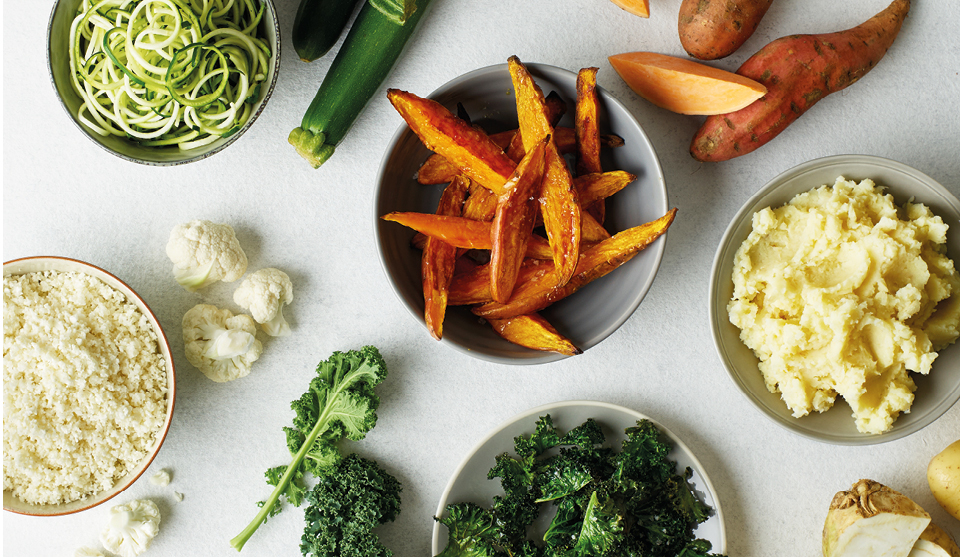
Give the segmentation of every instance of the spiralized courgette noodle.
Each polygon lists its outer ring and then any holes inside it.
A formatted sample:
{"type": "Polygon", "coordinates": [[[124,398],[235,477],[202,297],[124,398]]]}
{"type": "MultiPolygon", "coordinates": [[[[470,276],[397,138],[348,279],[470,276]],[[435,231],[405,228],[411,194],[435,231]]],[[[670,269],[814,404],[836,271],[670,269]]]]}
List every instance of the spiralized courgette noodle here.
{"type": "Polygon", "coordinates": [[[258,0],[83,0],[70,29],[70,56],[74,88],[83,100],[77,115],[79,121],[98,135],[125,136],[145,146],[176,145],[185,150],[202,146],[237,132],[249,119],[267,76],[272,49],[257,33],[266,6],[258,0]]]}

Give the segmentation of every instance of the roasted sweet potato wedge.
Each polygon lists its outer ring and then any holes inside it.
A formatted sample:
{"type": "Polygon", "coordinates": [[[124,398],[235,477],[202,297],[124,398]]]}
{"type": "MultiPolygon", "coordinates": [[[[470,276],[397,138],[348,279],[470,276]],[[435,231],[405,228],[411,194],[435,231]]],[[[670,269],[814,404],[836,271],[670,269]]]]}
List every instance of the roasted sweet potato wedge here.
{"type": "Polygon", "coordinates": [[[598,67],[582,68],[578,73],[576,86],[577,92],[575,126],[577,149],[577,174],[581,175],[601,172],[600,155],[600,137],[598,123],[599,103],[596,91],[598,67]]]}
{"type": "Polygon", "coordinates": [[[505,319],[487,319],[496,332],[502,337],[515,344],[536,350],[556,352],[568,356],[577,355],[583,353],[572,342],[557,331],[548,321],[538,314],[534,313],[505,319]]]}
{"type": "MultiPolygon", "coordinates": [[[[419,169],[417,177],[418,182],[425,185],[434,185],[451,182],[453,176],[459,173],[459,169],[448,161],[441,155],[434,153],[424,163],[419,169]]],[[[570,154],[576,152],[576,141],[574,128],[559,126],[554,128],[554,139],[561,154],[570,154]]],[[[616,135],[610,134],[601,134],[600,138],[601,148],[617,148],[623,145],[623,139],[616,135]]],[[[507,134],[512,138],[516,135],[516,130],[490,135],[491,140],[500,145],[500,138],[507,134]]],[[[521,149],[518,159],[524,155],[521,149]]],[[[511,143],[503,147],[508,150],[511,143]]]]}
{"type": "Polygon", "coordinates": [[[676,214],[676,209],[672,209],[664,216],[654,221],[625,230],[585,250],[579,259],[576,272],[567,283],[560,282],[556,273],[547,274],[538,280],[518,283],[510,300],[505,304],[494,302],[483,304],[472,309],[475,314],[490,319],[503,319],[536,312],[568,296],[590,282],[607,274],[634,256],[667,231],[676,214]]]}
{"type": "Polygon", "coordinates": [[[441,104],[398,89],[388,89],[388,97],[395,108],[427,148],[442,155],[462,173],[498,194],[513,172],[515,164],[489,136],[478,128],[457,117],[441,104]]]}
{"type": "MultiPolygon", "coordinates": [[[[490,263],[475,267],[471,270],[456,274],[451,282],[448,300],[448,305],[468,305],[488,303],[493,301],[490,286],[490,263]]],[[[537,280],[553,272],[553,261],[528,258],[522,262],[518,275],[517,283],[525,283],[537,280]]]]}
{"type": "Polygon", "coordinates": [[[566,283],[576,270],[580,248],[582,215],[570,172],[563,158],[556,149],[555,143],[551,140],[546,149],[546,163],[540,199],[541,212],[549,243],[553,251],[553,259],[556,266],[560,284],[566,283]]]}
{"type": "Polygon", "coordinates": [[[581,175],[574,178],[574,183],[582,209],[586,208],[601,200],[608,198],[621,190],[629,184],[636,180],[637,176],[625,171],[610,171],[612,172],[594,173],[581,175]]]}
{"type": "MultiPolygon", "coordinates": [[[[428,238],[422,254],[421,263],[422,282],[425,304],[425,322],[432,336],[439,341],[442,337],[443,323],[447,305],[449,286],[454,273],[457,256],[457,248],[436,238],[428,238]]],[[[442,194],[438,205],[437,214],[447,216],[460,216],[468,185],[466,179],[458,177],[447,186],[442,194]]]]}
{"type": "Polygon", "coordinates": [[[491,292],[494,300],[506,302],[510,297],[534,227],[539,206],[538,202],[544,171],[544,150],[550,139],[549,135],[525,155],[518,165],[511,179],[507,181],[499,198],[491,229],[491,292]]]}
{"type": "MultiPolygon", "coordinates": [[[[490,250],[492,246],[492,223],[459,217],[412,212],[393,212],[381,217],[385,220],[398,223],[413,229],[427,236],[439,239],[458,248],[467,249],[490,250]]],[[[526,256],[538,259],[552,259],[553,252],[546,238],[533,233],[527,244],[526,256]]]]}

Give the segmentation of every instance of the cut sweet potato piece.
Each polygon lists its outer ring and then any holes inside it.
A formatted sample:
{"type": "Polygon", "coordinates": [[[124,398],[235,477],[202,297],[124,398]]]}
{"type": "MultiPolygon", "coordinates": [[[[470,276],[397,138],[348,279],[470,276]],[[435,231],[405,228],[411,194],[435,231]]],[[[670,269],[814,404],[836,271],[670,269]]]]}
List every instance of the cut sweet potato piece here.
{"type": "MultiPolygon", "coordinates": [[[[469,249],[490,250],[492,246],[491,233],[493,223],[460,217],[411,212],[393,212],[381,217],[385,220],[397,223],[411,228],[428,237],[434,237],[458,248],[469,249]]],[[[538,259],[547,259],[552,260],[553,252],[548,240],[536,234],[532,234],[527,244],[526,256],[538,259]]]]}
{"type": "MultiPolygon", "coordinates": [[[[425,304],[425,322],[432,336],[439,341],[442,337],[442,331],[447,302],[449,286],[454,273],[457,256],[457,248],[435,238],[428,238],[422,254],[421,263],[422,282],[425,304]]],[[[460,216],[467,189],[466,179],[456,178],[448,185],[442,194],[438,206],[437,215],[460,216]]]]}
{"type": "Polygon", "coordinates": [[[486,221],[490,221],[494,218],[498,200],[498,196],[487,189],[478,185],[471,180],[471,185],[469,190],[469,194],[464,204],[463,217],[474,220],[486,221]]]}
{"type": "Polygon", "coordinates": [[[534,313],[505,319],[487,319],[496,332],[505,339],[517,345],[536,350],[555,352],[569,356],[577,355],[583,353],[572,342],[557,331],[548,321],[538,314],[534,313]]]}
{"type": "Polygon", "coordinates": [[[609,61],[620,76],[634,92],[656,105],[676,113],[696,115],[714,115],[737,111],[749,105],[766,94],[767,88],[755,80],[690,60],[649,52],[632,52],[610,56],[609,61]]]}
{"type": "MultiPolygon", "coordinates": [[[[459,169],[448,161],[441,155],[434,153],[421,166],[416,177],[420,184],[429,185],[441,184],[450,182],[455,174],[459,174],[459,169]]],[[[569,154],[576,152],[576,143],[575,132],[573,128],[560,126],[554,128],[554,139],[561,154],[569,154]]],[[[602,148],[615,148],[623,146],[623,139],[613,134],[601,134],[600,141],[602,148]]],[[[515,135],[517,130],[490,135],[491,140],[500,145],[500,139],[508,135],[512,139],[515,135]]],[[[521,149],[517,160],[523,157],[522,145],[521,141],[521,149]]],[[[503,147],[506,151],[513,144],[509,143],[503,147]]]]}
{"type": "Polygon", "coordinates": [[[625,171],[610,171],[610,172],[586,174],[574,177],[574,184],[582,207],[587,208],[598,201],[608,198],[621,190],[629,184],[636,180],[637,176],[625,171]]]}
{"type": "Polygon", "coordinates": [[[649,0],[611,0],[615,5],[628,12],[643,18],[649,18],[649,0]]]}
{"type": "Polygon", "coordinates": [[[596,91],[598,67],[582,68],[578,74],[576,85],[577,91],[575,126],[577,149],[577,174],[581,175],[602,172],[600,160],[600,137],[598,123],[599,103],[596,91]]]}
{"type": "Polygon", "coordinates": [[[556,266],[560,284],[567,282],[576,270],[580,249],[582,214],[573,184],[572,177],[564,159],[558,152],[552,139],[547,145],[544,175],[540,199],[540,206],[544,225],[550,245],[553,251],[553,259],[556,266]]]}
{"type": "MultiPolygon", "coordinates": [[[[455,274],[451,282],[448,300],[448,305],[468,305],[488,303],[493,301],[490,286],[490,263],[476,267],[466,272],[455,274]]],[[[554,267],[552,261],[526,258],[521,265],[517,280],[518,284],[537,280],[553,272],[554,267]]]]}
{"type": "Polygon", "coordinates": [[[547,306],[572,294],[588,283],[607,274],[629,260],[663,234],[674,220],[676,209],[672,209],[663,217],[645,224],[625,230],[585,250],[579,259],[576,272],[570,280],[565,283],[559,282],[557,273],[550,273],[539,280],[518,283],[510,300],[505,304],[491,302],[473,308],[473,313],[488,319],[503,319],[539,311],[547,306]]]}
{"type": "Polygon", "coordinates": [[[549,114],[541,88],[536,83],[527,69],[516,56],[511,56],[508,60],[508,66],[515,93],[519,126],[519,130],[522,140],[524,151],[529,151],[546,137],[552,134],[552,127],[549,114]]]}
{"type": "Polygon", "coordinates": [[[544,154],[545,146],[549,141],[549,135],[523,157],[510,180],[505,184],[503,193],[500,194],[491,228],[491,292],[494,299],[501,302],[507,301],[512,291],[532,233],[538,210],[538,202],[544,171],[544,154]]]}
{"type": "Polygon", "coordinates": [[[441,154],[464,174],[495,193],[499,194],[504,184],[511,175],[516,165],[483,131],[459,118],[453,114],[441,104],[398,89],[388,89],[388,98],[399,113],[428,149],[441,154]]]}

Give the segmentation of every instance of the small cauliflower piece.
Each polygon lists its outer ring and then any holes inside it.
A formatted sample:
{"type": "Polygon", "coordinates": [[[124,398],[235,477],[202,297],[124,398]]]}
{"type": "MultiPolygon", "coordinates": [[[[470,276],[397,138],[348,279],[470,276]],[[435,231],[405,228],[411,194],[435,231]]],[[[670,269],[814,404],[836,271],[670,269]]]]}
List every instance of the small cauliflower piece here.
{"type": "Polygon", "coordinates": [[[291,333],[290,326],[284,318],[282,312],[283,306],[293,301],[293,287],[289,276],[284,272],[274,268],[264,268],[248,276],[240,285],[234,293],[234,301],[240,306],[250,311],[254,319],[261,324],[262,329],[270,336],[286,336],[291,333]]]}
{"type": "Polygon", "coordinates": [[[105,549],[122,557],[135,557],[145,552],[154,538],[159,533],[160,513],[157,505],[148,499],[130,501],[129,503],[111,508],[109,523],[100,536],[100,540],[105,549]]]}
{"type": "Polygon", "coordinates": [[[256,323],[250,315],[241,314],[234,316],[230,310],[218,308],[208,304],[197,304],[184,315],[182,323],[185,351],[188,361],[213,381],[224,382],[246,376],[250,371],[252,363],[257,360],[262,352],[262,343],[256,339],[256,323]]]}
{"type": "Polygon", "coordinates": [[[160,486],[168,486],[171,481],[171,476],[169,472],[165,469],[161,469],[150,477],[150,483],[160,486]]]}
{"type": "Polygon", "coordinates": [[[232,227],[226,224],[220,224],[205,220],[194,220],[187,223],[178,225],[172,230],[166,248],[166,253],[173,263],[173,270],[176,281],[189,291],[195,291],[217,281],[230,282],[238,280],[246,271],[248,262],[232,227]]]}
{"type": "Polygon", "coordinates": [[[106,557],[102,552],[96,549],[88,547],[81,547],[76,550],[73,557],[106,557]]]}

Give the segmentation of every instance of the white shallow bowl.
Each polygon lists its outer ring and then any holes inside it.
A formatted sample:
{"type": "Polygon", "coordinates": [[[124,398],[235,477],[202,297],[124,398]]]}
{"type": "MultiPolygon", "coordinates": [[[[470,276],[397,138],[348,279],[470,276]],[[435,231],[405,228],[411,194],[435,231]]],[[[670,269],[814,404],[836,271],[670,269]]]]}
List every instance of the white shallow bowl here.
{"type": "Polygon", "coordinates": [[[893,196],[897,205],[901,206],[910,199],[926,205],[949,225],[947,244],[948,255],[956,262],[960,262],[960,201],[939,183],[923,173],[904,164],[880,157],[864,155],[840,155],[813,160],[799,165],[777,176],[746,202],[727,228],[714,259],[709,288],[709,318],[715,346],[721,360],[735,384],[753,405],[777,424],[797,434],[828,443],[851,445],[867,445],[891,441],[918,431],[938,418],[960,399],[960,347],[953,345],[941,351],[929,375],[912,374],[917,386],[914,403],[909,413],[901,414],[890,430],[882,434],[865,434],[858,432],[846,402],[839,396],[834,408],[795,419],[778,394],[771,394],[765,387],[756,356],[739,338],[740,330],[729,321],[726,307],[733,294],[732,273],[735,254],[752,229],[752,214],[764,208],[784,205],[796,195],[826,184],[833,184],[838,176],[857,181],[870,178],[893,196]]]}
{"type": "MultiPolygon", "coordinates": [[[[444,185],[426,186],[416,182],[416,171],[431,154],[404,122],[391,140],[380,166],[374,204],[375,231],[381,263],[388,280],[403,304],[420,324],[424,323],[424,304],[421,277],[421,253],[409,244],[415,232],[396,223],[383,221],[380,217],[393,211],[435,212],[444,185]]],[[[632,315],[653,283],[664,251],[666,238],[662,236],[622,266],[540,313],[582,351],[591,348],[613,333],[632,315]]],[[[603,170],[626,170],[638,178],[607,201],[605,226],[613,233],[660,218],[668,209],[666,185],[659,161],[651,143],[636,119],[622,104],[598,86],[600,105],[599,127],[602,134],[615,134],[624,139],[624,146],[602,151],[603,170]]],[[[459,101],[473,122],[491,133],[517,128],[516,103],[507,63],[479,69],[454,79],[428,95],[455,113],[459,101]]],[[[532,350],[512,344],[498,336],[488,324],[482,322],[465,307],[449,307],[445,316],[442,342],[474,357],[501,364],[542,364],[566,358],[560,354],[532,350]]],[[[525,64],[545,95],[555,90],[567,103],[567,112],[558,125],[573,127],[577,73],[547,65],[530,63],[525,64]]]]}
{"type": "MultiPolygon", "coordinates": [[[[672,442],[674,448],[667,457],[677,463],[677,470],[682,471],[689,466],[693,472],[690,482],[703,501],[715,510],[713,515],[694,530],[696,537],[708,540],[712,545],[711,553],[726,554],[727,546],[723,513],[715,490],[703,467],[696,457],[678,437],[654,420],[637,411],[608,403],[593,401],[563,401],[536,407],[516,415],[495,429],[476,445],[457,468],[442,494],[435,516],[444,516],[448,504],[471,502],[488,509],[495,495],[503,495],[499,480],[487,480],[487,472],[494,466],[496,457],[503,452],[513,454],[515,436],[532,434],[538,417],[549,414],[555,426],[562,431],[567,431],[592,418],[600,424],[606,437],[605,446],[619,448],[625,438],[624,430],[643,418],[654,423],[672,442]]],[[[433,530],[432,555],[438,555],[447,544],[447,527],[435,521],[433,530]]]]}
{"type": "Polygon", "coordinates": [[[220,152],[234,142],[250,128],[264,109],[274,90],[278,77],[280,54],[280,26],[273,0],[259,0],[265,4],[265,12],[260,23],[261,33],[272,52],[266,80],[261,84],[261,94],[248,120],[237,132],[226,138],[221,138],[207,145],[188,150],[181,150],[176,146],[153,147],[140,145],[123,137],[113,135],[105,137],[94,132],[78,121],[77,112],[82,103],[71,82],[69,43],[69,32],[82,0],[57,0],[52,9],[47,30],[47,64],[52,84],[63,108],[72,122],[86,137],[108,152],[127,161],[153,166],[173,166],[201,160],[220,152]]]}
{"type": "Polygon", "coordinates": [[[68,258],[39,256],[8,261],[3,264],[3,277],[44,271],[75,272],[82,273],[99,279],[106,284],[121,292],[138,307],[151,324],[157,337],[159,349],[164,360],[167,371],[167,405],[165,422],[157,433],[156,441],[142,461],[129,473],[124,477],[119,479],[111,489],[90,496],[85,499],[58,505],[37,505],[24,502],[14,496],[6,489],[3,493],[3,509],[18,514],[37,516],[54,516],[71,514],[90,509],[114,497],[132,485],[151,464],[164,441],[170,426],[174,408],[176,387],[174,365],[168,341],[156,317],[142,298],[121,280],[103,269],[84,262],[68,258]]]}

